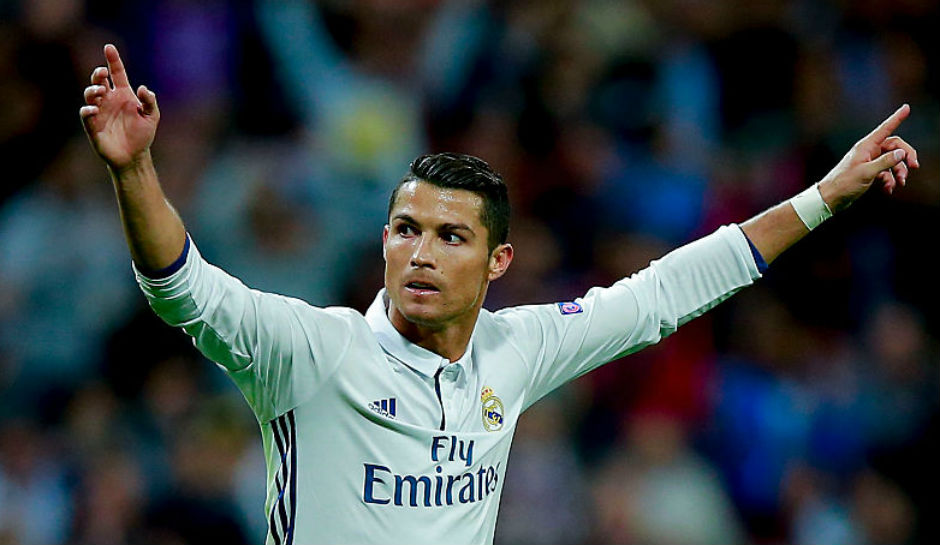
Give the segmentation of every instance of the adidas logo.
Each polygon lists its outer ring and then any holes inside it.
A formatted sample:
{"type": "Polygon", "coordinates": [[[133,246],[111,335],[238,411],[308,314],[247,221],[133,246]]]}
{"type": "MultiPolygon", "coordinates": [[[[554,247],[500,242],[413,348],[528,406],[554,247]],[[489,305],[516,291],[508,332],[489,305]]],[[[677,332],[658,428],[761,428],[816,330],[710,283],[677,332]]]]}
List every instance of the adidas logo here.
{"type": "Polygon", "coordinates": [[[395,418],[397,413],[397,404],[395,396],[390,398],[383,399],[370,402],[368,406],[370,410],[388,418],[395,418]]]}

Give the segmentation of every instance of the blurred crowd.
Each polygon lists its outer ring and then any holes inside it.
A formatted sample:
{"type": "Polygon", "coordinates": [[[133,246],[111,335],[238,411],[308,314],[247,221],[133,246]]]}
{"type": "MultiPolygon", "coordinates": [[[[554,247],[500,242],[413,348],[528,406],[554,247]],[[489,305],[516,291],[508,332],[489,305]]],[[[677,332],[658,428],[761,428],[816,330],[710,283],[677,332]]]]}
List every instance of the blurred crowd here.
{"type": "Polygon", "coordinates": [[[389,191],[419,152],[453,150],[481,156],[506,177],[512,194],[515,261],[507,276],[491,286],[487,307],[569,299],[631,273],[672,248],[773,205],[821,178],[852,144],[904,101],[914,110],[900,133],[920,150],[922,168],[891,198],[874,191],[776,261],[763,280],[659,345],[599,369],[534,406],[519,423],[496,533],[497,544],[733,544],[894,545],[940,542],[931,499],[937,481],[940,300],[929,248],[940,222],[940,61],[936,39],[940,10],[936,0],[785,0],[759,3],[740,0],[257,0],[13,0],[0,3],[0,368],[0,545],[263,543],[265,474],[257,423],[234,387],[183,336],[153,317],[135,286],[106,170],[88,146],[77,118],[84,87],[105,42],[119,45],[133,85],[145,83],[157,93],[163,115],[153,152],[163,185],[204,255],[253,287],[300,297],[316,305],[348,305],[363,311],[382,285],[381,233],[389,191]]]}

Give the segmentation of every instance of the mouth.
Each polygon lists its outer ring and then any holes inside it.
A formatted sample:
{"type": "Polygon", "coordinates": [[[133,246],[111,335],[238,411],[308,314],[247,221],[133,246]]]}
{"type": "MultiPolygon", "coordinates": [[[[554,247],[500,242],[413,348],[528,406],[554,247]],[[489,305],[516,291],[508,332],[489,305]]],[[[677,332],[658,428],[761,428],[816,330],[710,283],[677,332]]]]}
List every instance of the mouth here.
{"type": "Polygon", "coordinates": [[[405,289],[409,292],[416,295],[429,295],[439,293],[440,291],[437,287],[430,283],[418,281],[412,281],[405,284],[405,289]]]}

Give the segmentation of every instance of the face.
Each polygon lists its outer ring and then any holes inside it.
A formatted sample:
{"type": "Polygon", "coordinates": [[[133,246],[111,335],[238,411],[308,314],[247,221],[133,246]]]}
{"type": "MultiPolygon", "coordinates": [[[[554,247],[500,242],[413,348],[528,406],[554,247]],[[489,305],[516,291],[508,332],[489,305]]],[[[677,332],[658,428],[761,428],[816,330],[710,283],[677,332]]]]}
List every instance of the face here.
{"type": "Polygon", "coordinates": [[[488,231],[481,221],[482,197],[467,190],[441,188],[425,182],[416,181],[403,184],[400,188],[383,235],[385,270],[385,284],[390,300],[390,315],[394,325],[400,318],[418,326],[441,329],[454,325],[471,325],[475,322],[489,283],[503,274],[511,261],[512,248],[506,243],[489,252],[487,245],[488,231]]]}

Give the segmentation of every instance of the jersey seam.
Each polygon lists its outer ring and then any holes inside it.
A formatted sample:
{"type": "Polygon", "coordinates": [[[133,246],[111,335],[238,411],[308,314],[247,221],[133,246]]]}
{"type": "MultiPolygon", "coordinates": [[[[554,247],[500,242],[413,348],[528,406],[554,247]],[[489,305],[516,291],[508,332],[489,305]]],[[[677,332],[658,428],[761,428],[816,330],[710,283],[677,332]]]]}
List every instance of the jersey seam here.
{"type": "MultiPolygon", "coordinates": [[[[274,415],[272,419],[278,418],[294,410],[300,406],[311,401],[332,381],[343,365],[343,361],[351,346],[352,342],[346,342],[342,351],[335,359],[339,362],[335,367],[328,375],[325,375],[319,385],[314,388],[310,395],[300,402],[296,403],[291,403],[289,407],[285,410],[281,411],[276,407],[273,408],[272,413],[274,415]]],[[[263,387],[267,390],[267,384],[262,383],[263,387]]],[[[305,334],[304,338],[309,342],[309,338],[305,334]]],[[[316,357],[313,362],[316,364],[316,357]]],[[[293,360],[290,365],[294,365],[293,360]]]]}
{"type": "MultiPolygon", "coordinates": [[[[510,345],[518,355],[529,379],[525,381],[525,387],[522,395],[523,405],[522,412],[538,400],[535,400],[529,403],[529,396],[534,386],[531,377],[535,376],[534,362],[530,362],[525,352],[514,338],[510,337],[510,345]]],[[[539,325],[539,329],[542,333],[544,339],[544,331],[542,330],[540,322],[536,321],[539,325]]]]}

